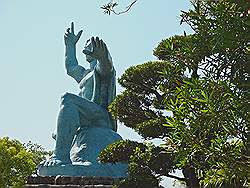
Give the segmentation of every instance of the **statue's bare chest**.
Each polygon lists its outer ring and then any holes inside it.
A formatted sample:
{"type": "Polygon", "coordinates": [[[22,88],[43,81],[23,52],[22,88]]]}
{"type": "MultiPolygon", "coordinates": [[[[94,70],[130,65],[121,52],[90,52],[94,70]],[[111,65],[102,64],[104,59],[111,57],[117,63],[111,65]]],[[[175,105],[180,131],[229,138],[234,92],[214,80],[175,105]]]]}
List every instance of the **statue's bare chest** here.
{"type": "Polygon", "coordinates": [[[94,82],[94,71],[92,71],[90,72],[84,76],[84,77],[81,81],[79,85],[80,90],[81,90],[79,94],[79,96],[80,96],[87,99],[91,100],[93,92],[94,82]]]}

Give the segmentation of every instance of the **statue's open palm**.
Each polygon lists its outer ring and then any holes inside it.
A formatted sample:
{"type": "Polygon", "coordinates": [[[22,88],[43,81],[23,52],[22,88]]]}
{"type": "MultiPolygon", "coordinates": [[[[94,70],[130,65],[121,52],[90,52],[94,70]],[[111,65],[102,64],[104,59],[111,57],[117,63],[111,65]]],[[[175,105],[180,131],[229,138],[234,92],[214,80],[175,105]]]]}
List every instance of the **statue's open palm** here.
{"type": "Polygon", "coordinates": [[[74,24],[72,21],[71,26],[72,27],[67,29],[65,34],[64,37],[65,45],[75,45],[78,41],[83,31],[82,30],[77,33],[79,34],[75,35],[74,32],[74,24]]]}

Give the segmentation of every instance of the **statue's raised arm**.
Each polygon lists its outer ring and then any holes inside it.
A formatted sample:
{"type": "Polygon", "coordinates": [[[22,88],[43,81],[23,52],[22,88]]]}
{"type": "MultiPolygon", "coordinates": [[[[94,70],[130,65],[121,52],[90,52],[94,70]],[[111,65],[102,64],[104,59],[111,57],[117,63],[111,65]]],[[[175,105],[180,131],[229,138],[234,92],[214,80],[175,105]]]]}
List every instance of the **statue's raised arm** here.
{"type": "Polygon", "coordinates": [[[86,73],[86,69],[79,65],[76,56],[76,44],[78,41],[83,31],[79,31],[77,35],[74,34],[74,24],[72,21],[71,26],[71,28],[68,28],[64,36],[65,48],[65,65],[68,76],[69,75],[72,77],[79,83],[82,79],[86,73]]]}

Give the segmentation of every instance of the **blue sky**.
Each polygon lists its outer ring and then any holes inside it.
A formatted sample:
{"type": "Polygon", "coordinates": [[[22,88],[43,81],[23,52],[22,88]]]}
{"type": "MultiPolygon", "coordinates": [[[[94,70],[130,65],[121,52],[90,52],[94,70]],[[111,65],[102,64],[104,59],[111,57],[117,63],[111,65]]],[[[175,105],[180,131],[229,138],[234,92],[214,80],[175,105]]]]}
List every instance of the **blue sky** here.
{"type": "MultiPolygon", "coordinates": [[[[83,28],[84,31],[78,43],[78,60],[80,64],[86,67],[88,66],[81,51],[86,40],[92,36],[98,36],[104,39],[108,46],[112,56],[118,77],[130,66],[143,63],[147,61],[156,59],[152,54],[153,48],[163,39],[176,34],[182,34],[184,30],[188,32],[187,26],[180,26],[180,10],[187,10],[190,6],[189,0],[142,0],[137,3],[129,13],[119,16],[108,16],[103,14],[100,6],[109,0],[73,0],[69,1],[61,0],[0,0],[0,21],[1,25],[0,36],[0,84],[1,88],[0,93],[0,137],[7,136],[17,139],[23,142],[31,141],[42,145],[47,149],[53,149],[54,143],[51,137],[51,133],[55,130],[57,115],[59,108],[60,96],[65,92],[78,93],[78,85],[73,79],[66,75],[64,67],[64,45],[63,36],[66,28],[70,26],[71,21],[75,21],[75,32],[83,28]]],[[[118,131],[124,138],[137,139],[141,139],[138,135],[121,125],[118,131]]],[[[121,5],[125,6],[128,1],[124,1],[121,5]]],[[[122,90],[118,85],[118,93],[122,90]]]]}

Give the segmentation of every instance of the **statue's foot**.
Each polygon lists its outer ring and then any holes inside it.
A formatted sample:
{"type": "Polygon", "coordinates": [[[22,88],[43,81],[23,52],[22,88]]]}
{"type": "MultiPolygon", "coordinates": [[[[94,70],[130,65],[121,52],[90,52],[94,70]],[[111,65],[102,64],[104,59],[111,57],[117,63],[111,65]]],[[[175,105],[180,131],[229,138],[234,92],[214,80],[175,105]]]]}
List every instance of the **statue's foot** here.
{"type": "Polygon", "coordinates": [[[69,159],[62,159],[56,156],[57,155],[52,155],[51,157],[44,162],[43,166],[59,166],[69,164],[71,164],[71,160],[69,159]]]}

